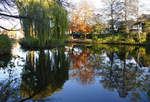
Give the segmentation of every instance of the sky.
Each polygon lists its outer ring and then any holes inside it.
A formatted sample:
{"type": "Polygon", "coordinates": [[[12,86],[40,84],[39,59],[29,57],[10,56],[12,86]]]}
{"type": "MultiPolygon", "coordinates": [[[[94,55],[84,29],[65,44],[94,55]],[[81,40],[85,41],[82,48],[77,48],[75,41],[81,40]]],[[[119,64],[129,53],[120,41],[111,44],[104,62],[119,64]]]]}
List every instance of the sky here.
{"type": "Polygon", "coordinates": [[[144,9],[149,11],[149,12],[146,13],[150,13],[150,4],[150,0],[143,0],[143,6],[142,6],[144,9]]]}
{"type": "MultiPolygon", "coordinates": [[[[140,8],[141,12],[142,13],[150,14],[150,0],[140,0],[140,6],[141,10],[140,8]]],[[[94,9],[98,9],[103,8],[103,5],[102,0],[83,0],[86,1],[92,6],[93,6],[94,9]]],[[[81,0],[68,0],[74,3],[78,4],[81,0]]]]}
{"type": "MultiPolygon", "coordinates": [[[[20,24],[17,23],[20,23],[19,20],[9,21],[5,19],[6,20],[0,19],[0,23],[1,21],[0,26],[2,26],[7,28],[11,28],[15,25],[17,25],[17,28],[20,28],[20,24]]],[[[93,9],[98,10],[96,11],[100,11],[100,9],[104,7],[103,6],[102,0],[85,0],[83,1],[87,1],[93,9]]],[[[141,4],[141,10],[142,12],[140,13],[150,14],[150,0],[139,0],[142,1],[141,4]]],[[[72,2],[76,5],[77,3],[78,5],[81,0],[67,0],[71,2],[72,2]]],[[[0,7],[1,9],[1,4],[0,7]]]]}

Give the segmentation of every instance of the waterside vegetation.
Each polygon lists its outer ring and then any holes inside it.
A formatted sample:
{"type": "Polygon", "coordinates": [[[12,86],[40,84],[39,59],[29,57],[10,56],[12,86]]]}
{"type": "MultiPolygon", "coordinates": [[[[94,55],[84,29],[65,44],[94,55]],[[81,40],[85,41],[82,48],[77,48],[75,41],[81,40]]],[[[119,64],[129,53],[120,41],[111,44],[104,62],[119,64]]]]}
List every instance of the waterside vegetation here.
{"type": "Polygon", "coordinates": [[[0,37],[0,55],[10,54],[11,52],[12,44],[10,43],[12,43],[9,37],[6,35],[1,34],[0,37]]]}
{"type": "Polygon", "coordinates": [[[22,18],[21,23],[25,36],[25,38],[20,41],[22,46],[32,48],[36,47],[34,48],[38,48],[37,47],[41,48],[46,47],[53,45],[57,44],[55,43],[56,41],[58,45],[62,43],[66,37],[65,33],[68,29],[68,24],[67,11],[56,1],[46,1],[46,0],[42,2],[40,0],[36,0],[28,1],[21,0],[21,3],[17,3],[18,9],[19,9],[19,13],[24,16],[29,15],[27,16],[34,18],[32,19],[23,19],[22,18]],[[23,10],[26,9],[26,11],[23,10]]]}

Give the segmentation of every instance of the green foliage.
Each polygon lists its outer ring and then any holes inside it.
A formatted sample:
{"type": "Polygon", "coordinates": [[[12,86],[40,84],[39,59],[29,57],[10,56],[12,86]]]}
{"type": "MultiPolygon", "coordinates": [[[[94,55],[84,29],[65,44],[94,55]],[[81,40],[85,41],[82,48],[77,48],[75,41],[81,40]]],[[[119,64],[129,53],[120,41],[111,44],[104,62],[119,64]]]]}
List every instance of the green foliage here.
{"type": "Polygon", "coordinates": [[[50,48],[59,47],[63,47],[64,46],[64,42],[59,40],[49,40],[43,44],[41,44],[41,41],[39,39],[31,37],[27,37],[25,38],[21,40],[20,39],[20,44],[21,44],[23,48],[28,49],[43,49],[50,48]]]}
{"type": "MultiPolygon", "coordinates": [[[[68,29],[68,24],[67,13],[64,8],[55,2],[53,1],[48,1],[46,0],[41,2],[40,0],[20,0],[20,2],[16,2],[17,6],[18,6],[20,15],[26,16],[26,15],[30,17],[32,19],[22,19],[21,23],[25,34],[25,37],[30,37],[28,38],[26,39],[30,39],[31,36],[33,38],[38,39],[38,40],[41,46],[45,45],[48,41],[53,40],[61,40],[67,38],[65,37],[65,33],[68,29]]],[[[30,41],[32,42],[31,44],[34,42],[30,41]]]]}
{"type": "Polygon", "coordinates": [[[27,37],[25,38],[21,40],[20,39],[20,44],[26,48],[30,47],[31,46],[35,48],[37,48],[39,44],[39,40],[35,38],[29,37],[27,37]]]}
{"type": "Polygon", "coordinates": [[[104,31],[106,27],[103,26],[105,25],[100,24],[102,25],[98,25],[98,24],[94,26],[91,33],[94,34],[101,34],[102,32],[103,31],[104,31]]]}
{"type": "Polygon", "coordinates": [[[139,32],[133,31],[131,32],[130,33],[129,38],[132,38],[135,42],[139,43],[137,42],[142,43],[146,41],[147,34],[145,33],[140,33],[140,35],[137,33],[139,32]]]}
{"type": "Polygon", "coordinates": [[[146,42],[147,34],[146,33],[142,33],[141,32],[140,37],[137,32],[131,32],[129,35],[120,33],[114,34],[107,34],[107,36],[100,36],[100,38],[97,38],[97,43],[116,43],[123,44],[121,43],[128,44],[142,44],[146,42]]]}
{"type": "Polygon", "coordinates": [[[11,41],[7,35],[5,35],[1,34],[0,37],[0,55],[6,54],[10,54],[12,45],[11,46],[11,41]]]}
{"type": "Polygon", "coordinates": [[[150,90],[148,90],[147,94],[150,98],[150,90]]]}
{"type": "Polygon", "coordinates": [[[53,17],[54,29],[54,38],[56,39],[60,39],[66,37],[64,35],[65,33],[68,29],[68,22],[67,13],[64,9],[64,8],[60,6],[56,3],[54,3],[53,7],[51,9],[53,17]]]}
{"type": "Polygon", "coordinates": [[[112,37],[110,36],[111,37],[100,38],[99,37],[98,42],[102,43],[111,42],[112,41],[112,37]]]}
{"type": "Polygon", "coordinates": [[[92,38],[93,42],[97,42],[98,38],[98,35],[96,34],[92,34],[93,37],[92,38]]]}
{"type": "Polygon", "coordinates": [[[126,56],[129,54],[134,56],[135,55],[137,50],[135,46],[121,45],[117,46],[119,45],[115,45],[103,44],[99,44],[97,45],[96,45],[92,47],[92,51],[95,53],[100,53],[100,51],[104,51],[103,54],[106,50],[106,52],[113,52],[118,53],[118,56],[123,56],[121,55],[125,53],[126,56]],[[120,50],[120,49],[124,49],[125,50],[120,50]],[[132,54],[133,53],[135,54],[132,54]]]}
{"type": "Polygon", "coordinates": [[[8,55],[4,55],[0,57],[0,68],[6,68],[11,58],[11,55],[9,54],[10,55],[6,54],[8,55]]]}
{"type": "Polygon", "coordinates": [[[4,61],[0,61],[0,67],[3,67],[5,62],[4,61]]]}

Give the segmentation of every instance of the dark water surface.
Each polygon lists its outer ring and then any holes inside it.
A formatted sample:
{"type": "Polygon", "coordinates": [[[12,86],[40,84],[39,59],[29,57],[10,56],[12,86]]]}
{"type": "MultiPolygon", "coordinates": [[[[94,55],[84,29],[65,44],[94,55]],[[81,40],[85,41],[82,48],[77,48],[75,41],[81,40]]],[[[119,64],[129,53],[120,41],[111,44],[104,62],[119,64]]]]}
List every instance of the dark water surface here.
{"type": "Polygon", "coordinates": [[[12,49],[12,56],[6,56],[0,57],[0,102],[17,102],[21,101],[32,102],[34,101],[39,102],[150,102],[150,49],[142,47],[128,46],[88,45],[75,45],[65,46],[65,48],[56,48],[47,50],[31,51],[26,51],[22,50],[17,42],[12,49]]]}

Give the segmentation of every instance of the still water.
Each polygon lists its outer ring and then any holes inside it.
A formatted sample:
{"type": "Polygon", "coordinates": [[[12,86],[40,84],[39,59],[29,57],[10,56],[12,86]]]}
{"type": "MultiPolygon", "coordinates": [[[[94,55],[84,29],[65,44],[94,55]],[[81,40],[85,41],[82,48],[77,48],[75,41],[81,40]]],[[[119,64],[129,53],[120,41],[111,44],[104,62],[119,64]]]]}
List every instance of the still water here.
{"type": "Polygon", "coordinates": [[[18,43],[15,43],[12,49],[12,55],[0,57],[0,102],[49,102],[150,102],[150,49],[142,47],[132,46],[125,46],[91,45],[74,45],[66,46],[63,48],[58,48],[43,50],[35,50],[27,51],[22,49],[18,43]]]}

